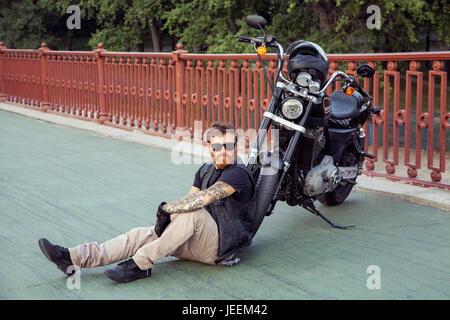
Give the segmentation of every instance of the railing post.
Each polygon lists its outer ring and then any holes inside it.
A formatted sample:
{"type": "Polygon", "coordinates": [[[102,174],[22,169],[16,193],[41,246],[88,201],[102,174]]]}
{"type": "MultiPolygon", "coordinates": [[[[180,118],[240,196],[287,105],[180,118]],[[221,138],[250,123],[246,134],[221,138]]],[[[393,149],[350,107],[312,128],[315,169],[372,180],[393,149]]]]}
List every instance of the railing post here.
{"type": "Polygon", "coordinates": [[[103,122],[107,121],[108,117],[108,113],[106,109],[105,96],[104,72],[104,57],[100,54],[105,51],[107,51],[103,49],[103,43],[98,43],[98,49],[95,50],[95,56],[97,60],[98,84],[99,107],[99,114],[97,115],[98,123],[103,125],[103,122]]]}
{"type": "Polygon", "coordinates": [[[47,48],[45,43],[42,43],[40,48],[39,51],[41,62],[41,77],[42,99],[41,98],[42,105],[42,112],[47,112],[50,108],[51,110],[51,105],[49,102],[48,98],[47,81],[47,74],[46,61],[47,57],[46,53],[50,50],[47,48]]]}
{"type": "Polygon", "coordinates": [[[0,102],[6,101],[8,99],[8,95],[6,93],[6,89],[4,83],[3,64],[4,66],[3,57],[3,49],[5,49],[7,48],[3,46],[3,42],[0,42],[0,102]]]}
{"type": "Polygon", "coordinates": [[[178,43],[176,47],[177,50],[172,52],[173,57],[173,61],[175,61],[175,80],[174,97],[176,114],[175,123],[175,135],[180,137],[185,135],[187,131],[185,124],[186,115],[185,114],[185,107],[182,102],[182,98],[184,94],[185,90],[185,60],[181,59],[180,55],[187,52],[185,49],[184,51],[181,43],[178,43]]]}

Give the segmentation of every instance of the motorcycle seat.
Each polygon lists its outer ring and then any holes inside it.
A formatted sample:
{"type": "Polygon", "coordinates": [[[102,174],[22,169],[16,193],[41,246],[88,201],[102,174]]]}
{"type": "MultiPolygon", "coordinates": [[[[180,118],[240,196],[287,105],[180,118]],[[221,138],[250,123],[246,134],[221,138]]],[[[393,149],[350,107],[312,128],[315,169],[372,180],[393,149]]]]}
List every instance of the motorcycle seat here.
{"type": "Polygon", "coordinates": [[[334,91],[329,97],[331,101],[331,118],[341,120],[357,117],[359,113],[358,102],[357,98],[354,95],[350,96],[346,95],[343,91],[334,91]]]}

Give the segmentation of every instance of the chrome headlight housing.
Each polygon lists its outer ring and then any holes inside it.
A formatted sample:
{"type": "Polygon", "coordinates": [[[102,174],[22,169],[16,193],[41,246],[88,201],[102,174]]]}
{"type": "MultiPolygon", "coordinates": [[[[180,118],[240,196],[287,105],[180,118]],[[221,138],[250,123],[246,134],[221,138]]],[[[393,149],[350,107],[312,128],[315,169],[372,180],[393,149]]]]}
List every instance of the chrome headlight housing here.
{"type": "Polygon", "coordinates": [[[286,98],[282,103],[281,108],[281,112],[283,116],[287,119],[292,120],[299,118],[302,115],[304,108],[303,104],[301,100],[297,98],[286,98]]]}

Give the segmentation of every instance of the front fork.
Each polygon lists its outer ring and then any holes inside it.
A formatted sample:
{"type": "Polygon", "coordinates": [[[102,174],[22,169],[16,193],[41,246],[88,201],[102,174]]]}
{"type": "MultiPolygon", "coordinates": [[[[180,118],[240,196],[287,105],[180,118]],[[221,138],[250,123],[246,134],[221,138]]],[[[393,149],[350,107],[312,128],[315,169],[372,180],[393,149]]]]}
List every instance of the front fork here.
{"type": "MultiPolygon", "coordinates": [[[[274,160],[277,162],[276,168],[283,171],[277,185],[276,191],[272,200],[272,210],[276,201],[276,197],[283,181],[291,165],[292,159],[302,132],[295,129],[295,132],[291,139],[281,162],[277,159],[274,160]]],[[[265,116],[258,131],[257,136],[251,148],[247,166],[251,170],[258,162],[259,151],[267,133],[269,127],[273,120],[265,116]]],[[[267,112],[272,113],[275,109],[275,107],[279,101],[281,91],[278,87],[272,99],[267,112]]],[[[306,109],[305,113],[298,124],[302,128],[310,114],[312,102],[309,102],[306,109]]],[[[276,156],[278,155],[278,150],[275,150],[276,156]]]]}
{"type": "MultiPolygon", "coordinates": [[[[250,170],[254,165],[257,165],[258,161],[259,150],[260,150],[272,121],[270,118],[264,117],[263,116],[263,120],[258,130],[256,138],[251,146],[250,151],[249,157],[247,162],[247,166],[250,170]]],[[[277,88],[274,95],[271,100],[269,107],[267,111],[273,113],[275,107],[278,103],[279,99],[280,90],[281,89],[277,88]]]]}

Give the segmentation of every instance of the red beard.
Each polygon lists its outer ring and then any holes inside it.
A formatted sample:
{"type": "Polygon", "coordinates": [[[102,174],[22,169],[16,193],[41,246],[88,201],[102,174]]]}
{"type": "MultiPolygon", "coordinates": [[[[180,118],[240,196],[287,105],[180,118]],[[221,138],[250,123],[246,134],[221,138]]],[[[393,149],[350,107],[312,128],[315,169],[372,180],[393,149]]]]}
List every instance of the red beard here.
{"type": "MultiPolygon", "coordinates": [[[[223,163],[217,163],[214,161],[213,161],[217,169],[223,170],[224,169],[229,168],[227,167],[231,166],[231,164],[223,163]]],[[[214,158],[214,153],[210,153],[212,158],[213,160],[214,158]]],[[[222,158],[222,161],[225,162],[225,158],[222,158]]]]}
{"type": "Polygon", "coordinates": [[[217,168],[217,169],[221,169],[222,170],[227,168],[232,165],[230,164],[216,164],[217,168]]]}

